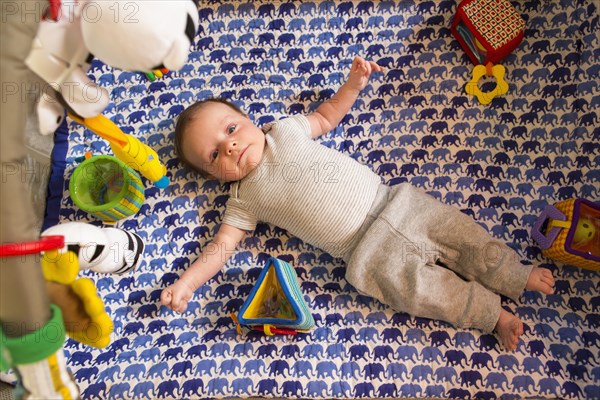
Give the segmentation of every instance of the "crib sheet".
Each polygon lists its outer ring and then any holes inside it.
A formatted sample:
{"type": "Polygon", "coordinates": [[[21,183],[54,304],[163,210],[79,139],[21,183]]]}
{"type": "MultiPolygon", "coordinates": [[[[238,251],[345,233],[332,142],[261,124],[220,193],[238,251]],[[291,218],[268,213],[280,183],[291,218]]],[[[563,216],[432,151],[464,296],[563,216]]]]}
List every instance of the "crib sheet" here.
{"type": "MultiPolygon", "coordinates": [[[[152,83],[141,74],[117,71],[94,60],[91,75],[111,93],[112,102],[104,114],[155,149],[167,166],[171,184],[164,191],[147,184],[145,204],[137,215],[118,224],[141,235],[146,244],[144,259],[136,272],[120,277],[87,273],[96,283],[116,326],[111,346],[101,351],[67,341],[68,364],[87,399],[268,397],[335,398],[375,397],[524,398],[529,396],[600,399],[600,274],[544,260],[528,231],[546,204],[577,196],[600,201],[599,65],[598,2],[579,0],[513,2],[528,24],[524,41],[502,64],[506,66],[510,92],[484,107],[463,93],[473,67],[448,30],[456,7],[455,1],[365,1],[245,2],[211,1],[199,4],[201,26],[186,66],[152,83]],[[493,335],[453,328],[444,323],[404,315],[355,292],[344,279],[344,263],[277,228],[261,223],[217,277],[198,290],[183,316],[159,306],[160,289],[175,281],[198,255],[219,227],[229,188],[212,180],[203,180],[181,167],[174,153],[173,133],[176,116],[194,101],[217,95],[237,102],[259,125],[288,115],[311,112],[341,86],[355,54],[376,61],[389,70],[374,76],[342,124],[319,141],[368,165],[390,185],[407,181],[474,217],[495,236],[512,246],[526,263],[542,264],[554,272],[557,293],[547,296],[526,292],[518,305],[505,299],[502,305],[522,318],[526,330],[516,352],[506,353],[493,335]],[[238,335],[229,313],[238,311],[269,255],[291,262],[300,277],[302,290],[316,320],[317,328],[307,335],[266,337],[256,332],[238,335]]],[[[55,153],[55,162],[66,164],[65,173],[52,183],[63,187],[59,207],[49,207],[49,219],[96,222],[71,203],[67,181],[83,153],[111,154],[107,143],[73,123],[69,125],[67,154],[55,153]]]]}

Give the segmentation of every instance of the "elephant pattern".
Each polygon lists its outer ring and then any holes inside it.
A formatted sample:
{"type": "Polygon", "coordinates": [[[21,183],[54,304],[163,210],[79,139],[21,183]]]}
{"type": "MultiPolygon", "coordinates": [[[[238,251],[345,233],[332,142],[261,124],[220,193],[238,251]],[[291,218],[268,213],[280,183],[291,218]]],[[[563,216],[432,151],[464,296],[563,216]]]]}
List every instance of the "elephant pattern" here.
{"type": "MultiPolygon", "coordinates": [[[[473,67],[447,29],[457,5],[452,0],[378,1],[367,0],[282,2],[213,0],[199,3],[200,28],[185,66],[149,83],[143,74],[117,71],[94,59],[90,75],[111,94],[112,102],[104,114],[126,131],[154,148],[168,169],[171,186],[159,190],[146,181],[146,201],[138,214],[118,223],[124,229],[138,232],[147,245],[139,269],[119,277],[86,273],[95,283],[115,326],[114,342],[105,349],[93,349],[68,340],[65,347],[69,366],[85,398],[168,398],[279,397],[316,398],[360,397],[523,398],[539,395],[561,398],[599,397],[600,306],[597,273],[560,265],[544,258],[528,233],[545,206],[565,198],[584,197],[597,202],[600,198],[600,104],[597,3],[581,1],[512,2],[519,13],[529,16],[523,43],[505,60],[510,92],[484,107],[462,91],[473,67]],[[223,96],[235,102],[260,125],[295,113],[307,113],[332,96],[346,78],[353,55],[361,55],[386,66],[386,73],[376,73],[337,129],[317,140],[366,164],[389,186],[406,181],[468,214],[493,235],[515,249],[522,260],[551,268],[557,281],[554,295],[525,294],[520,305],[502,303],[524,319],[526,331],[515,353],[505,353],[493,335],[455,329],[444,323],[396,313],[373,299],[356,293],[344,279],[344,264],[281,229],[261,223],[219,273],[196,292],[183,316],[160,306],[160,291],[190,266],[217,232],[228,199],[229,185],[198,177],[179,163],[172,143],[176,117],[194,101],[223,96]],[[281,257],[296,268],[306,300],[318,326],[311,333],[268,337],[254,330],[239,336],[229,314],[238,312],[269,256],[281,257]]],[[[63,188],[77,161],[86,152],[111,154],[109,144],[73,123],[60,132],[69,139],[68,149],[53,152],[54,161],[67,163],[65,172],[53,177],[51,188],[63,188]]],[[[95,221],[58,190],[49,204],[47,222],[95,221]]]]}

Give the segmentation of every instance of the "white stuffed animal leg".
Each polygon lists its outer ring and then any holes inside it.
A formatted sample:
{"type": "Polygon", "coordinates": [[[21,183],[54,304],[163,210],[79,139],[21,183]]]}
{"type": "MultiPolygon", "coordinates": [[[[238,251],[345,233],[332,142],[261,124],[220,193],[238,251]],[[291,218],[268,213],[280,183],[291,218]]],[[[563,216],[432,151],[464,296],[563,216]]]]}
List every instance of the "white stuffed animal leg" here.
{"type": "Polygon", "coordinates": [[[43,232],[41,236],[58,235],[64,236],[65,248],[61,251],[70,251],[78,255],[79,267],[83,269],[90,269],[100,273],[123,274],[135,268],[141,259],[145,245],[138,235],[116,228],[100,228],[90,224],[75,222],[71,222],[53,226],[43,232]]]}

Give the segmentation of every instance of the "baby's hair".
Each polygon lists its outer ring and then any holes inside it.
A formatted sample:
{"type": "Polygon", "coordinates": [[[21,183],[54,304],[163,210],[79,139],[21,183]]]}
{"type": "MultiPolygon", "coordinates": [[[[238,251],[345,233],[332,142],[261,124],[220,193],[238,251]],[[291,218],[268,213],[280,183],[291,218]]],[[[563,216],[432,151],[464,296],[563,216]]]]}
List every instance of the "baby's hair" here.
{"type": "Polygon", "coordinates": [[[183,139],[185,131],[189,123],[203,106],[208,103],[220,103],[226,105],[240,114],[245,116],[242,110],[234,104],[225,99],[219,98],[210,98],[196,102],[187,108],[178,116],[175,127],[174,144],[176,153],[181,163],[186,167],[198,173],[205,178],[210,178],[211,176],[205,171],[191,163],[185,156],[183,150],[183,139]]]}

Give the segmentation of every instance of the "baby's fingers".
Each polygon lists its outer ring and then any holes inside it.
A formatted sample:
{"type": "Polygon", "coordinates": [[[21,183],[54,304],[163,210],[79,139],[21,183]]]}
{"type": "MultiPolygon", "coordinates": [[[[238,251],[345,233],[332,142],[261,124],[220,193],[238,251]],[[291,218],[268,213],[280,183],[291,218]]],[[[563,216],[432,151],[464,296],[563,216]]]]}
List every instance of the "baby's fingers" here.
{"type": "Polygon", "coordinates": [[[175,311],[181,313],[183,313],[187,308],[188,300],[192,297],[179,290],[175,291],[174,291],[172,299],[171,308],[175,311]]]}
{"type": "Polygon", "coordinates": [[[385,67],[381,66],[374,62],[371,61],[369,62],[372,72],[381,72],[385,71],[385,67]]]}
{"type": "Polygon", "coordinates": [[[182,299],[179,304],[179,307],[173,309],[176,311],[180,313],[184,313],[186,311],[188,303],[187,300],[183,299],[182,299]]]}
{"type": "Polygon", "coordinates": [[[356,74],[359,74],[363,72],[363,67],[362,63],[358,62],[354,64],[351,71],[352,72],[356,74]]]}
{"type": "Polygon", "coordinates": [[[364,59],[359,56],[355,56],[352,63],[352,70],[356,70],[357,71],[360,69],[364,69],[366,63],[367,63],[364,59]]]}
{"type": "Polygon", "coordinates": [[[363,60],[363,70],[364,74],[366,77],[370,76],[370,75],[372,71],[372,67],[371,64],[373,63],[363,60]]]}
{"type": "Polygon", "coordinates": [[[171,307],[172,297],[172,290],[168,288],[167,288],[163,290],[161,294],[161,303],[166,306],[169,307],[171,307]]]}

